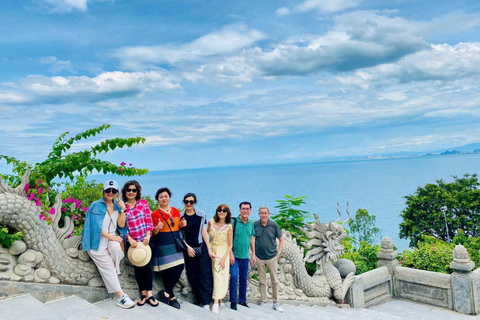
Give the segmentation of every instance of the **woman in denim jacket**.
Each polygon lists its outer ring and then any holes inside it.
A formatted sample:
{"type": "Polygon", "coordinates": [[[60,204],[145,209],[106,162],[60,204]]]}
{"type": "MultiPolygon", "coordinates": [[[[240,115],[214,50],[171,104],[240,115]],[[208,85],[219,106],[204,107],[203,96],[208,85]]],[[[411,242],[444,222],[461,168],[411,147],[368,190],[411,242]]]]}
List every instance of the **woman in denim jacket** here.
{"type": "Polygon", "coordinates": [[[82,250],[87,252],[97,267],[109,293],[115,292],[118,297],[117,306],[124,308],[131,308],[136,305],[121,288],[118,276],[120,273],[120,262],[124,255],[122,248],[126,231],[125,224],[126,218],[125,211],[126,207],[122,199],[118,199],[116,204],[114,200],[118,193],[118,183],[112,179],[105,182],[103,192],[103,198],[92,203],[88,209],[82,233],[82,250]]]}

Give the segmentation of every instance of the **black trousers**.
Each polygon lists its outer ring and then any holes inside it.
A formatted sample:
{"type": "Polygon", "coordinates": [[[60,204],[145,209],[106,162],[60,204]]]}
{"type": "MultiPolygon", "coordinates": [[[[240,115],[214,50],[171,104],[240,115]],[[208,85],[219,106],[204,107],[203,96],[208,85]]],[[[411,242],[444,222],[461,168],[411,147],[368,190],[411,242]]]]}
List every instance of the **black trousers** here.
{"type": "MultiPolygon", "coordinates": [[[[151,291],[153,286],[153,257],[146,266],[141,267],[133,266],[134,268],[135,278],[138,285],[140,294],[141,294],[142,291],[151,291]]],[[[149,245],[153,253],[153,245],[151,240],[149,244],[149,245]]],[[[127,251],[130,246],[128,240],[127,242],[127,251]]]]}
{"type": "Polygon", "coordinates": [[[184,264],[182,264],[162,271],[163,281],[165,292],[169,294],[171,298],[172,297],[175,296],[173,292],[173,290],[179,279],[184,268],[184,264]]]}
{"type": "Polygon", "coordinates": [[[200,256],[192,258],[185,252],[185,265],[187,276],[195,296],[202,305],[209,305],[212,301],[213,286],[212,263],[205,244],[202,244],[202,252],[200,256]]]}
{"type": "Polygon", "coordinates": [[[134,266],[135,277],[139,288],[139,292],[146,291],[151,291],[152,289],[153,277],[153,271],[152,262],[151,260],[148,264],[142,267],[138,267],[134,266]]]}

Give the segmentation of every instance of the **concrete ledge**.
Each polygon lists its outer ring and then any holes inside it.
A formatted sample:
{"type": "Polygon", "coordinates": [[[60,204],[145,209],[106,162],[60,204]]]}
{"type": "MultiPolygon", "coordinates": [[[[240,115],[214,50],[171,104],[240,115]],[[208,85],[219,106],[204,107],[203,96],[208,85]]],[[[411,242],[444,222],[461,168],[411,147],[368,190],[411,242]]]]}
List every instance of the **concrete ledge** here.
{"type": "MultiPolygon", "coordinates": [[[[75,295],[91,303],[111,298],[112,295],[108,293],[106,289],[102,287],[95,287],[53,284],[45,284],[25,282],[16,282],[0,280],[0,299],[23,294],[29,294],[44,303],[46,302],[53,301],[75,295]]],[[[134,298],[137,294],[135,292],[134,298]]]]}

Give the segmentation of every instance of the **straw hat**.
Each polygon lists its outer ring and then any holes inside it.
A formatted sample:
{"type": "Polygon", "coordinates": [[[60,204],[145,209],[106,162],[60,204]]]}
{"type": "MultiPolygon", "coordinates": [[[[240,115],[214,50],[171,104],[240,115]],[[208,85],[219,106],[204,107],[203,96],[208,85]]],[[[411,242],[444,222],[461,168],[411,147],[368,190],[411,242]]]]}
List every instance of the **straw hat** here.
{"type": "Polygon", "coordinates": [[[150,259],[151,259],[152,253],[150,246],[146,246],[141,242],[137,242],[137,246],[135,248],[131,247],[128,249],[128,253],[127,253],[129,261],[135,266],[140,267],[144,266],[149,263],[150,259]]]}

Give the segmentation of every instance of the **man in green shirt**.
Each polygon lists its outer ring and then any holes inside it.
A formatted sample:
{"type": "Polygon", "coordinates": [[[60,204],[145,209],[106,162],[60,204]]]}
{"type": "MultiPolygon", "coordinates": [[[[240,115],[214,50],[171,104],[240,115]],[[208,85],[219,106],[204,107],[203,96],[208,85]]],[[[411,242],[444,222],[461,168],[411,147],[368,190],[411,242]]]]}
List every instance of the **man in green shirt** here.
{"type": "Polygon", "coordinates": [[[255,249],[255,231],[253,221],[249,220],[248,218],[251,212],[251,203],[247,202],[242,202],[239,206],[240,212],[239,217],[233,218],[231,223],[233,226],[233,246],[232,250],[233,254],[230,255],[230,281],[229,285],[231,309],[237,310],[237,284],[239,281],[239,294],[238,303],[244,307],[248,307],[246,300],[247,282],[249,263],[249,250],[252,249],[252,265],[256,264],[255,249]]]}

